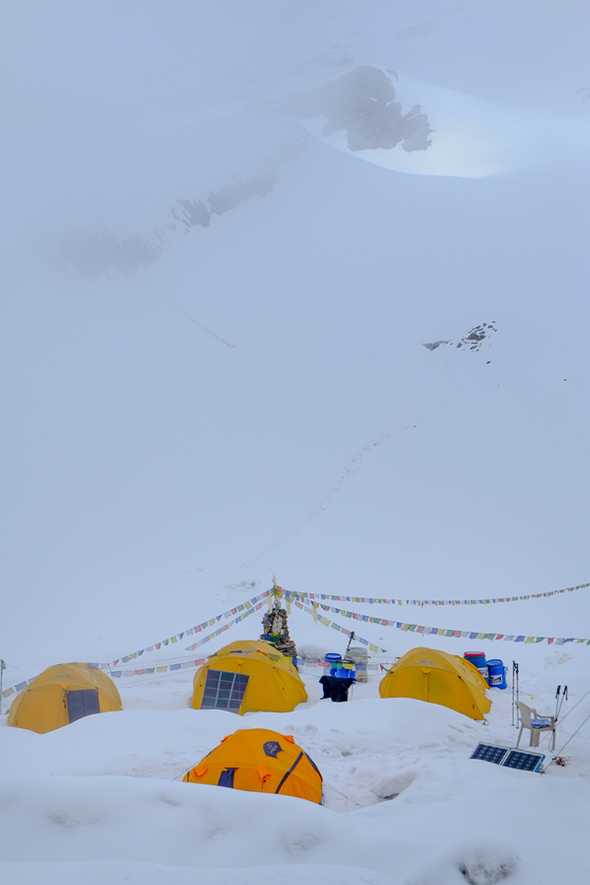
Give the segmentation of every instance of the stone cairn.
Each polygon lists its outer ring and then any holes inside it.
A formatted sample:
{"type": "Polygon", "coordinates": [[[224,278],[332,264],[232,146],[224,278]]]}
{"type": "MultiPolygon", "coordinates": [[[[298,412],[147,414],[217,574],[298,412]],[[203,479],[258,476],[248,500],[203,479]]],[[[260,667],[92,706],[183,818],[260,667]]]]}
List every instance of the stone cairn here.
{"type": "Polygon", "coordinates": [[[290,637],[288,625],[288,617],[286,609],[281,606],[278,589],[274,587],[275,591],[275,596],[272,608],[264,614],[262,623],[263,629],[263,633],[260,638],[271,643],[283,654],[292,659],[296,658],[297,652],[295,643],[290,637]]]}

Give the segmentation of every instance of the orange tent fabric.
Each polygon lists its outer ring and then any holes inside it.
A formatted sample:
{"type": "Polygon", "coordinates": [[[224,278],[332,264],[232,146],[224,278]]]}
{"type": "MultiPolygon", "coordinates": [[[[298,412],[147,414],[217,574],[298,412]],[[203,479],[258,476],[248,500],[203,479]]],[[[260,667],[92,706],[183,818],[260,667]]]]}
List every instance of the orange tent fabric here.
{"type": "Polygon", "coordinates": [[[241,729],[228,736],[211,752],[183,776],[183,782],[223,786],[241,790],[284,795],[305,799],[320,804],[322,799],[322,776],[318,768],[302,748],[297,745],[292,737],[264,729],[241,729]]]}

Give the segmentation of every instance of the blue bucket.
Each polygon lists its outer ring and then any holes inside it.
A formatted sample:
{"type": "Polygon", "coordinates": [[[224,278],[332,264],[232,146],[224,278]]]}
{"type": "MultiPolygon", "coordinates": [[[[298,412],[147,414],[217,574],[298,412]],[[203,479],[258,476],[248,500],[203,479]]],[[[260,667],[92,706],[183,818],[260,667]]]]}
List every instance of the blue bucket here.
{"type": "Polygon", "coordinates": [[[342,655],[338,653],[327,653],[324,657],[325,662],[332,664],[342,661],[342,655]]]}
{"type": "Polygon", "coordinates": [[[331,669],[337,666],[341,663],[342,659],[342,655],[338,653],[326,653],[324,656],[324,663],[323,665],[325,674],[329,676],[331,669]]]}
{"type": "Polygon", "coordinates": [[[489,673],[488,680],[490,687],[501,689],[507,689],[506,672],[506,668],[502,660],[498,659],[487,660],[488,671],[489,673]]]}

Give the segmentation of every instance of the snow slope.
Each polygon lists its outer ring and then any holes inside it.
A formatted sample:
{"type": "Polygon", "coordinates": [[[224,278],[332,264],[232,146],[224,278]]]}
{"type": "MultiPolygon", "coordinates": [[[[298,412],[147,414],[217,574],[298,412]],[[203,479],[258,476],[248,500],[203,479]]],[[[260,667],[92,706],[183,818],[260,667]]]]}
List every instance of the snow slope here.
{"type": "Polygon", "coordinates": [[[23,435],[6,442],[8,516],[3,557],[13,599],[6,613],[7,658],[33,656],[41,635],[48,655],[104,657],[177,630],[223,607],[224,587],[253,579],[265,590],[274,571],[287,588],[357,592],[378,584],[396,595],[484,595],[561,586],[586,578],[584,525],[587,439],[584,280],[588,261],[585,246],[587,179],[560,171],[472,180],[399,176],[312,142],[270,197],[245,204],[207,230],[179,240],[155,265],[128,278],[84,279],[62,271],[23,265],[21,286],[8,296],[3,356],[19,383],[10,393],[23,435]],[[498,332],[480,352],[423,349],[423,342],[461,336],[477,322],[496,320],[498,332]],[[229,349],[191,323],[180,307],[238,346],[229,349]],[[20,625],[36,599],[45,609],[42,617],[20,625]],[[96,600],[89,619],[86,600],[96,600]]]}

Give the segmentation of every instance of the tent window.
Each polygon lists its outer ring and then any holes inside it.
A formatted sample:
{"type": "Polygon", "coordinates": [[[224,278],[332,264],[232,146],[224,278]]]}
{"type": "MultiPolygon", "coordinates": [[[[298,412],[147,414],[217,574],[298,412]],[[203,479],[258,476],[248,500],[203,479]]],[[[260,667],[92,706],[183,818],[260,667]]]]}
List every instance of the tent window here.
{"type": "Polygon", "coordinates": [[[236,768],[227,768],[222,771],[218,781],[218,785],[223,787],[234,788],[234,779],[236,768]]]}
{"type": "Polygon", "coordinates": [[[212,670],[208,670],[201,708],[206,709],[224,709],[238,712],[243,700],[249,677],[241,674],[212,670]]]}
{"type": "Polygon", "coordinates": [[[70,723],[86,716],[100,712],[98,689],[81,690],[66,691],[66,702],[68,714],[68,719],[70,723]]]}

